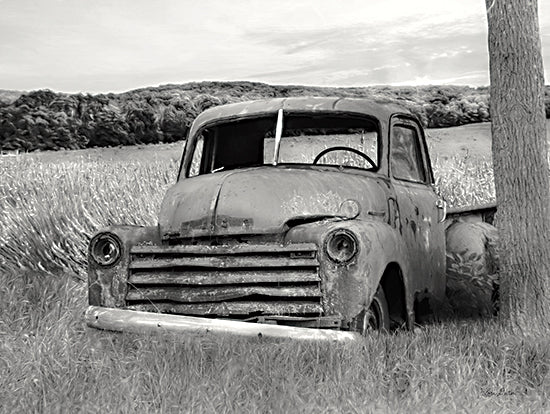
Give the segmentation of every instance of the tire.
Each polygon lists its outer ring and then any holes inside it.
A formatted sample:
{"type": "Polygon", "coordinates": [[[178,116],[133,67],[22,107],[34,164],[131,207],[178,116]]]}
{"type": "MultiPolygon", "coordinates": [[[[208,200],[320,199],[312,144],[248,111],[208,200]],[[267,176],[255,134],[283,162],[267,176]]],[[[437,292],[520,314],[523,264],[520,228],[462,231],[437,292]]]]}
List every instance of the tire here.
{"type": "Polygon", "coordinates": [[[390,320],[387,300],[383,288],[379,286],[373,298],[368,310],[364,310],[353,320],[351,325],[353,330],[362,334],[364,336],[376,331],[386,333],[390,331],[390,320]]]}

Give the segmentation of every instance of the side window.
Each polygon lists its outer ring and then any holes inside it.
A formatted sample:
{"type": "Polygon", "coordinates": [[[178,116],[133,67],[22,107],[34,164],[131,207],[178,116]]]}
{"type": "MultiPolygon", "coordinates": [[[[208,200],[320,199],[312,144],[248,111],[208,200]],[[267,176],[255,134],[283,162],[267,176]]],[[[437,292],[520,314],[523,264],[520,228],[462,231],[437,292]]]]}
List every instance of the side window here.
{"type": "Polygon", "coordinates": [[[390,160],[392,173],[395,178],[400,179],[417,182],[426,182],[426,174],[423,163],[419,140],[416,129],[408,126],[400,125],[394,125],[392,128],[392,133],[390,146],[391,152],[390,160]]]}
{"type": "Polygon", "coordinates": [[[193,177],[198,175],[200,171],[202,156],[203,155],[204,139],[202,135],[198,139],[195,146],[192,159],[191,164],[189,171],[188,177],[193,177]]]}

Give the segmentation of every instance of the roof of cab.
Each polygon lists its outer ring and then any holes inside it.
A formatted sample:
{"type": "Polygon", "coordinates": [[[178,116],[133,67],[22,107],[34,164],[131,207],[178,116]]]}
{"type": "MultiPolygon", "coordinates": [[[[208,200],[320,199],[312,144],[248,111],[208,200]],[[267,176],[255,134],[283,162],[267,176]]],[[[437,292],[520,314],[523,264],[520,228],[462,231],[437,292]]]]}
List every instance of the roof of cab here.
{"type": "Polygon", "coordinates": [[[274,98],[270,99],[235,103],[213,107],[202,112],[193,123],[191,134],[202,126],[218,119],[237,118],[258,115],[275,113],[281,108],[287,112],[328,112],[333,111],[350,112],[373,116],[383,122],[389,122],[390,116],[396,113],[412,115],[409,110],[391,101],[378,98],[349,98],[327,97],[293,97],[289,98],[274,98]]]}

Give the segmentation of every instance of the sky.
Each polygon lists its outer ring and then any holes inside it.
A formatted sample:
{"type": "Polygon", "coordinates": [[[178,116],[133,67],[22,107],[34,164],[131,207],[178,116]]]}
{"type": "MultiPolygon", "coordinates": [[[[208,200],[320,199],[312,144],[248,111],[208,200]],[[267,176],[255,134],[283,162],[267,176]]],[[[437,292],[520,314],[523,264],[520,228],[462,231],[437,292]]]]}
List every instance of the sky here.
{"type": "MultiPolygon", "coordinates": [[[[489,84],[485,0],[107,0],[0,0],[0,89],[17,90],[49,89],[60,92],[91,93],[121,92],[142,87],[210,80],[219,81],[247,80],[276,84],[339,86],[453,84],[480,86],[489,84]]],[[[550,1],[539,0],[539,17],[545,67],[550,67],[550,1]]]]}

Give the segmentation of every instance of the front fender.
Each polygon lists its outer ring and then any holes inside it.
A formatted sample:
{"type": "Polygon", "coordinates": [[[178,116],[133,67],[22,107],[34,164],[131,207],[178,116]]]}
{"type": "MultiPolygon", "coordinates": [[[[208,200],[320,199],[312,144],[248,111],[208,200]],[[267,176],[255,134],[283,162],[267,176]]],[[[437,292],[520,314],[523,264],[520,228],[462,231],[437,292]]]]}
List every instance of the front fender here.
{"type": "MultiPolygon", "coordinates": [[[[285,242],[312,242],[317,244],[320,267],[320,274],[323,281],[324,308],[326,313],[330,315],[338,315],[344,320],[349,322],[365,308],[368,308],[388,264],[397,263],[405,276],[407,272],[406,247],[396,231],[384,222],[373,220],[351,220],[349,221],[326,221],[306,224],[297,226],[289,230],[285,237],[285,242]],[[356,236],[358,243],[358,252],[352,260],[343,264],[334,263],[327,255],[324,246],[329,234],[338,229],[345,229],[351,232],[356,236]]],[[[405,288],[408,292],[408,284],[404,277],[405,288]]],[[[407,308],[412,305],[407,302],[407,308]]]]}
{"type": "Polygon", "coordinates": [[[143,227],[145,226],[130,226],[112,226],[101,229],[94,237],[102,233],[111,233],[117,236],[122,243],[121,258],[118,262],[111,266],[102,266],[95,262],[88,250],[88,281],[89,305],[111,307],[119,307],[124,306],[126,292],[129,261],[130,256],[129,251],[132,246],[142,243],[160,244],[159,230],[157,226],[143,227]]]}

